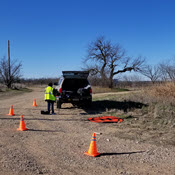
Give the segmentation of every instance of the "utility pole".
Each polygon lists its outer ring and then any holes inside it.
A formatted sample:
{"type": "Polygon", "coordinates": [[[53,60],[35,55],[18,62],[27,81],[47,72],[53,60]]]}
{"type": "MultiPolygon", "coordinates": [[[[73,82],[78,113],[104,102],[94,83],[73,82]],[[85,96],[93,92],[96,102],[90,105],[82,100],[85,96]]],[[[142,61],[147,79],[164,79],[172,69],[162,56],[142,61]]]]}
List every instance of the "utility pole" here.
{"type": "Polygon", "coordinates": [[[10,60],[10,41],[8,39],[8,81],[11,82],[11,73],[10,60]]]}

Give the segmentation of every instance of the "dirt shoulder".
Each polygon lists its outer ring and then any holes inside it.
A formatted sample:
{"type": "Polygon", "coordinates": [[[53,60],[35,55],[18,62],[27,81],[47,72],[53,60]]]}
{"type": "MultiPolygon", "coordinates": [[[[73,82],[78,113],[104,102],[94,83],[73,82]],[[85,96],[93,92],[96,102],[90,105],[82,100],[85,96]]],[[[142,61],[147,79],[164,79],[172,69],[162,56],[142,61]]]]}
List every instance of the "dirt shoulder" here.
{"type": "MultiPolygon", "coordinates": [[[[103,115],[107,111],[93,110],[86,110],[72,107],[70,104],[63,104],[63,108],[59,110],[55,109],[56,115],[41,115],[40,110],[46,110],[46,104],[44,101],[44,90],[40,88],[34,88],[32,92],[10,97],[0,101],[0,175],[27,175],[44,174],[48,175],[57,174],[69,175],[76,174],[86,175],[95,174],[95,175],[104,174],[146,175],[147,174],[154,175],[161,174],[170,175],[174,174],[175,170],[174,166],[175,162],[175,148],[172,146],[160,146],[146,142],[139,142],[137,134],[133,140],[120,137],[122,133],[128,133],[130,131],[127,127],[127,122],[119,123],[93,123],[88,121],[88,117],[94,117],[103,115]],[[84,152],[88,151],[93,132],[98,132],[103,134],[101,135],[96,135],[97,139],[97,149],[101,154],[101,156],[95,158],[84,155],[84,152]],[[15,130],[19,127],[20,115],[24,115],[25,124],[29,129],[28,131],[22,132],[15,130]],[[10,105],[13,105],[15,116],[9,116],[5,115],[9,112],[10,105]],[[36,97],[37,107],[32,106],[34,98],[36,97]]],[[[138,132],[136,127],[134,132],[138,132]]],[[[96,98],[96,93],[93,98],[96,98]]],[[[134,123],[134,118],[131,119],[134,123]]]]}

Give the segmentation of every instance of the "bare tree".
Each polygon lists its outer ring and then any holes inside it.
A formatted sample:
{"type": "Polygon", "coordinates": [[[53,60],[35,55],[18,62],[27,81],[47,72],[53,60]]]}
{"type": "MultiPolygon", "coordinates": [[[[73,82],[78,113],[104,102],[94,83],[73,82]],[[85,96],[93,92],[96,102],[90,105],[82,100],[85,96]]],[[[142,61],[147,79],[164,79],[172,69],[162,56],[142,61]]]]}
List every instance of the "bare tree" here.
{"type": "MultiPolygon", "coordinates": [[[[124,57],[124,55],[123,55],[117,59],[113,58],[110,60],[112,60],[109,64],[110,69],[110,73],[109,80],[110,84],[109,87],[112,88],[113,86],[113,78],[115,75],[129,71],[133,71],[137,72],[141,70],[143,66],[145,61],[141,56],[137,58],[134,59],[130,57],[124,57]],[[121,59],[121,63],[120,61],[121,59]]],[[[116,57],[118,54],[117,52],[116,57]]]]}
{"type": "Polygon", "coordinates": [[[119,44],[115,45],[110,42],[112,41],[109,41],[105,40],[104,36],[98,38],[88,46],[88,53],[86,58],[84,61],[85,65],[88,70],[93,72],[95,74],[100,74],[103,83],[104,82],[108,82],[108,85],[111,89],[113,86],[113,78],[115,75],[129,71],[139,71],[144,63],[145,60],[141,57],[139,57],[135,59],[132,58],[127,56],[125,51],[119,44]],[[90,66],[87,65],[91,62],[90,66]]]}
{"type": "Polygon", "coordinates": [[[89,66],[86,65],[92,73],[93,74],[100,74],[102,81],[106,81],[107,77],[106,78],[106,73],[105,73],[109,58],[110,51],[111,47],[111,43],[107,41],[105,41],[103,36],[98,38],[97,39],[97,40],[91,43],[88,48],[88,55],[84,62],[91,61],[93,62],[93,64],[89,66]]]}
{"type": "Polygon", "coordinates": [[[154,66],[150,65],[146,65],[141,71],[140,69],[140,73],[150,79],[153,84],[159,79],[160,79],[161,75],[160,66],[156,65],[154,66]]]}
{"type": "Polygon", "coordinates": [[[19,79],[21,75],[20,76],[20,71],[22,66],[21,61],[19,64],[18,61],[16,59],[11,61],[10,58],[9,41],[8,42],[8,61],[4,56],[0,61],[0,79],[2,79],[2,82],[9,88],[13,87],[12,86],[12,83],[16,82],[18,79],[19,81],[19,79]]]}
{"type": "Polygon", "coordinates": [[[174,81],[175,79],[175,57],[174,57],[170,60],[166,60],[168,61],[159,64],[159,65],[161,72],[161,76],[163,80],[169,80],[174,81]]]}

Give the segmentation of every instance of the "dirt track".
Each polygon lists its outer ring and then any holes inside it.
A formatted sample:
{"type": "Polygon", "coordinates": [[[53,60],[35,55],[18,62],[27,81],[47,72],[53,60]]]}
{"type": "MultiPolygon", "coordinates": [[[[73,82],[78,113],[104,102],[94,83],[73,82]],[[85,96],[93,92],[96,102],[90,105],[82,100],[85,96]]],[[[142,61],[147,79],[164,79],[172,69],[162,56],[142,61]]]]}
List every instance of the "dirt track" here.
{"type": "MultiPolygon", "coordinates": [[[[81,109],[74,108],[68,104],[63,105],[63,109],[54,111],[58,114],[56,115],[41,115],[40,111],[46,109],[46,104],[44,101],[44,94],[43,89],[35,88],[33,92],[10,97],[4,100],[0,99],[0,175],[28,175],[43,174],[74,175],[79,174],[83,175],[92,174],[103,174],[144,175],[158,175],[160,174],[175,175],[175,147],[159,147],[154,145],[143,143],[139,143],[135,141],[120,139],[116,137],[118,130],[121,133],[120,125],[123,123],[93,123],[86,120],[90,117],[100,116],[99,112],[94,115],[94,111],[85,111],[81,109]],[[93,132],[99,132],[103,135],[97,135],[97,148],[101,155],[102,156],[94,158],[84,155],[83,153],[88,150],[92,135],[93,132]],[[26,125],[29,129],[28,131],[22,132],[16,130],[19,125],[20,117],[23,113],[26,125]],[[15,116],[7,116],[11,104],[13,104],[15,116]],[[38,107],[32,107],[34,98],[36,98],[38,107]]],[[[127,128],[122,131],[127,132],[127,128]]]]}

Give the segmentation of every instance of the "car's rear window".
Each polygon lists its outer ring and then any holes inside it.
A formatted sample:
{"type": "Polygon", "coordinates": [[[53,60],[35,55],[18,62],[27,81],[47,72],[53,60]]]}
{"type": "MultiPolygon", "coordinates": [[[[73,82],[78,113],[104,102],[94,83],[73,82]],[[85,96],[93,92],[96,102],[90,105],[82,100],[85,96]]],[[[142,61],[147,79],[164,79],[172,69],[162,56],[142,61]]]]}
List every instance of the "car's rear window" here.
{"type": "Polygon", "coordinates": [[[59,80],[58,85],[61,85],[61,83],[63,80],[62,76],[59,80]]]}
{"type": "Polygon", "coordinates": [[[87,79],[65,79],[62,85],[62,89],[65,90],[78,90],[76,89],[87,87],[85,86],[89,85],[89,83],[87,79]]]}

